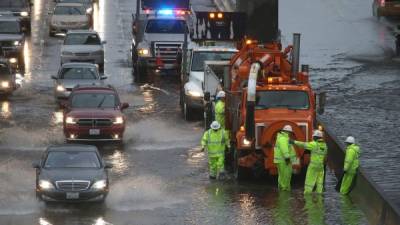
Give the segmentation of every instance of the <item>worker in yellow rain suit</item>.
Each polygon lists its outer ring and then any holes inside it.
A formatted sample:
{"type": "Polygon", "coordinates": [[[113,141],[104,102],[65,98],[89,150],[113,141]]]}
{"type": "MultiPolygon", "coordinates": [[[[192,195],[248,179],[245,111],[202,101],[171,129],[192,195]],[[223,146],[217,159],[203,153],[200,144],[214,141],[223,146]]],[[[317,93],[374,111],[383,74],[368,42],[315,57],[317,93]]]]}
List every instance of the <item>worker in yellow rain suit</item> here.
{"type": "Polygon", "coordinates": [[[351,190],[359,165],[360,150],[359,146],[355,144],[355,138],[351,136],[350,136],[346,138],[345,142],[347,146],[345,155],[344,168],[344,176],[343,176],[341,185],[340,189],[340,193],[343,194],[348,194],[351,190]]]}
{"type": "Polygon", "coordinates": [[[215,105],[215,120],[219,122],[222,128],[225,129],[225,92],[223,91],[219,91],[217,94],[216,99],[217,97],[217,102],[215,105]]]}
{"type": "Polygon", "coordinates": [[[224,172],[225,150],[230,148],[230,141],[228,132],[222,129],[218,121],[213,121],[210,127],[212,128],[205,132],[201,141],[202,150],[207,149],[208,154],[210,179],[220,178],[220,177],[224,172]]]}
{"type": "Polygon", "coordinates": [[[290,125],[286,125],[277,135],[276,141],[274,149],[274,163],[276,164],[278,171],[278,189],[283,190],[289,191],[291,188],[292,164],[297,164],[298,159],[297,159],[295,151],[293,145],[289,143],[290,139],[290,134],[294,132],[290,125]]]}
{"type": "Polygon", "coordinates": [[[306,175],[304,193],[305,194],[311,193],[316,186],[316,193],[323,193],[324,181],[324,166],[325,160],[327,156],[327,146],[323,139],[323,133],[317,129],[313,133],[313,141],[309,142],[291,141],[291,142],[298,146],[303,148],[311,152],[311,157],[309,166],[308,166],[306,175]]]}

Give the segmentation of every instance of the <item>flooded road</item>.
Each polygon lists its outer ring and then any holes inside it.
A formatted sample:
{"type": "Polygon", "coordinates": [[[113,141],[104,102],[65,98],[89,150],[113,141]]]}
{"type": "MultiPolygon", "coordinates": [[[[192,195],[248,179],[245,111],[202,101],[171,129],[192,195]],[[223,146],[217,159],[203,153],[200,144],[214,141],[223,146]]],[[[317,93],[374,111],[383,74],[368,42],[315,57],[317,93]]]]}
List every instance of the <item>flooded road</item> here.
{"type": "Polygon", "coordinates": [[[400,64],[394,49],[395,43],[393,28],[400,23],[399,19],[384,19],[378,20],[371,15],[371,1],[358,0],[352,1],[339,0],[335,2],[315,0],[310,0],[306,3],[293,1],[281,1],[280,10],[280,23],[285,41],[291,41],[290,32],[299,32],[303,34],[302,45],[302,63],[310,64],[312,68],[311,77],[313,86],[322,91],[326,91],[328,96],[326,112],[322,119],[336,135],[343,140],[349,135],[355,136],[360,144],[362,152],[361,163],[368,175],[383,188],[394,201],[400,206],[400,199],[399,184],[400,176],[398,158],[400,147],[400,119],[399,115],[400,107],[400,64]]]}
{"type": "MultiPolygon", "coordinates": [[[[128,102],[131,106],[126,112],[128,122],[123,146],[105,145],[98,146],[103,157],[114,165],[110,173],[111,191],[104,205],[86,205],[44,204],[36,200],[34,191],[35,175],[31,165],[48,145],[64,143],[62,128],[62,113],[56,106],[53,96],[51,75],[55,75],[60,64],[60,39],[48,37],[48,12],[54,4],[51,0],[35,0],[34,5],[32,35],[26,46],[27,56],[27,71],[21,88],[8,99],[0,99],[0,180],[0,224],[38,224],[42,225],[77,224],[315,224],[368,224],[363,213],[348,198],[342,198],[333,190],[336,180],[330,170],[327,175],[326,194],[304,199],[302,187],[297,187],[290,193],[278,193],[275,184],[263,182],[237,183],[231,179],[223,182],[209,182],[205,155],[199,152],[199,142],[202,131],[201,121],[185,122],[180,115],[178,82],[172,77],[157,77],[151,85],[141,87],[134,84],[129,53],[131,33],[131,13],[135,11],[134,0],[99,0],[94,9],[94,27],[107,42],[105,49],[106,59],[105,74],[109,76],[107,82],[115,86],[120,94],[123,102],[128,102]]],[[[395,162],[396,151],[385,152],[381,149],[398,149],[399,120],[396,112],[400,111],[398,63],[391,61],[392,38],[385,25],[374,20],[370,15],[370,4],[360,0],[331,2],[318,0],[309,0],[306,4],[291,0],[281,1],[281,26],[284,42],[291,42],[291,32],[303,33],[302,62],[312,65],[312,85],[328,92],[329,97],[327,111],[323,118],[341,136],[352,134],[359,138],[363,149],[362,164],[373,172],[376,180],[400,174],[392,171],[371,170],[384,160],[390,164],[395,162]]],[[[209,0],[195,0],[192,5],[205,9],[214,7],[209,0]]]]}

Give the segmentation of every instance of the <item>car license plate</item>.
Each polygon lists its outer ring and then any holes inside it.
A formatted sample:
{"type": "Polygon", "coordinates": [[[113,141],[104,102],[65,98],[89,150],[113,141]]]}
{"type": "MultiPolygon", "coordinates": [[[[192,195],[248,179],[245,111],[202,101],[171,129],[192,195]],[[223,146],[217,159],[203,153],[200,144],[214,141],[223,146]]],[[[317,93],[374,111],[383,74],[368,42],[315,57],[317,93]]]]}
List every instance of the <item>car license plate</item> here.
{"type": "Polygon", "coordinates": [[[69,200],[75,199],[79,199],[79,193],[77,192],[67,192],[66,195],[66,199],[71,199],[69,200]]]}
{"type": "Polygon", "coordinates": [[[89,131],[89,135],[100,135],[100,130],[98,129],[90,129],[89,131]]]}

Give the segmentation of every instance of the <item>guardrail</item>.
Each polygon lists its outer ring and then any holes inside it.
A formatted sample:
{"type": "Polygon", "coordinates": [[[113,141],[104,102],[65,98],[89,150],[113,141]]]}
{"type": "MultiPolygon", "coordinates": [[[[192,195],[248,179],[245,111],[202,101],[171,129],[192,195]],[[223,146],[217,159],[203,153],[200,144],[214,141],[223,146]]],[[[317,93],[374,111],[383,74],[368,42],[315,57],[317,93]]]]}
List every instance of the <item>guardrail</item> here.
{"type": "Polygon", "coordinates": [[[225,11],[232,12],[236,10],[236,0],[213,0],[215,5],[217,6],[218,10],[223,11],[225,11]]]}
{"type": "MultiPolygon", "coordinates": [[[[400,208],[396,205],[388,197],[381,188],[372,181],[362,167],[359,171],[355,188],[350,194],[351,199],[363,210],[370,224],[383,225],[400,225],[400,208]]],[[[336,177],[338,177],[342,174],[344,157],[344,146],[333,134],[329,129],[325,127],[323,123],[320,120],[319,122],[325,129],[326,139],[329,149],[328,158],[329,166],[334,169],[336,177]]]]}

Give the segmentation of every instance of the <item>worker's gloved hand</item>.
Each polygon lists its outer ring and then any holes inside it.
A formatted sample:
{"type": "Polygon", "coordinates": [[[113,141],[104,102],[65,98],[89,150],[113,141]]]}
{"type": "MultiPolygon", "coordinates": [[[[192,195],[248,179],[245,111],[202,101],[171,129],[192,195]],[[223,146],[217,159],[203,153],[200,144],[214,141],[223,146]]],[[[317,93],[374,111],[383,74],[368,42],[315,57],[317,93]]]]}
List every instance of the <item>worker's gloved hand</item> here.
{"type": "Polygon", "coordinates": [[[285,161],[287,165],[290,164],[290,158],[286,158],[285,161]]]}
{"type": "Polygon", "coordinates": [[[293,145],[295,141],[291,139],[289,139],[289,144],[292,144],[293,145]]]}

